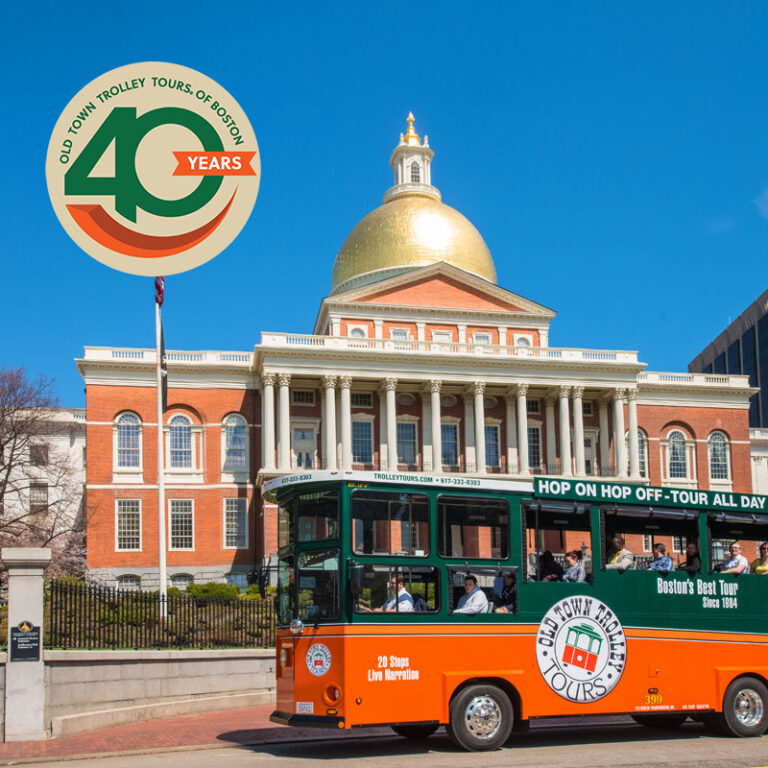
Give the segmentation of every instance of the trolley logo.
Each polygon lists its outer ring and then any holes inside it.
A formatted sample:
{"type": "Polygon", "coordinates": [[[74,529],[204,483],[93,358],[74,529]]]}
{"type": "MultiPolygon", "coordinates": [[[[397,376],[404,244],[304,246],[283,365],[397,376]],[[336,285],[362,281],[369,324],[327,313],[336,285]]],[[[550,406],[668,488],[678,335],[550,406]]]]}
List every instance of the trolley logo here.
{"type": "Polygon", "coordinates": [[[260,166],[257,141],[248,119],[233,97],[214,81],[191,69],[170,63],[148,62],[124,66],[101,75],[78,92],[61,114],[50,139],[46,163],[48,189],[57,217],[71,238],[92,257],[113,268],[138,275],[172,274],[191,269],[215,257],[235,239],[250,215],[259,188],[260,166]]]}
{"type": "Polygon", "coordinates": [[[319,677],[327,673],[330,668],[332,659],[331,653],[327,646],[321,643],[314,643],[308,650],[306,656],[307,667],[312,674],[319,677]]]}
{"type": "Polygon", "coordinates": [[[584,596],[573,596],[556,603],[545,615],[538,630],[536,644],[537,662],[541,673],[550,688],[562,697],[572,702],[587,703],[601,699],[613,690],[623,674],[626,662],[626,640],[622,625],[607,605],[596,599],[584,596]]]}

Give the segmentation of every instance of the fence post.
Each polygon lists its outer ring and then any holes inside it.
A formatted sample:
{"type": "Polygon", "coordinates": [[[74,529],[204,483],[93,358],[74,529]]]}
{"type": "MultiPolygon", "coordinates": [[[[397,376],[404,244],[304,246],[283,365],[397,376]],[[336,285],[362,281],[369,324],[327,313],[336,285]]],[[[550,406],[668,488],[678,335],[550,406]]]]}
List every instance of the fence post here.
{"type": "Polygon", "coordinates": [[[9,578],[8,615],[8,662],[6,666],[5,697],[5,741],[34,740],[46,737],[44,718],[45,700],[43,650],[43,616],[44,570],[51,559],[51,550],[47,548],[3,548],[0,557],[8,569],[9,578]]]}

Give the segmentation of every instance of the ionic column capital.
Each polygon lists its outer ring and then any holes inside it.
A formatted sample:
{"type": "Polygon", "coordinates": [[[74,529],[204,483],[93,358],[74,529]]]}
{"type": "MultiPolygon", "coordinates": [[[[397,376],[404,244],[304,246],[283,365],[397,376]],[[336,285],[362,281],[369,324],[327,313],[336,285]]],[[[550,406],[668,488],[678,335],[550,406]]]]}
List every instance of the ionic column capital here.
{"type": "Polygon", "coordinates": [[[268,386],[274,386],[275,383],[278,376],[274,373],[264,373],[261,378],[262,380],[262,384],[268,386]]]}
{"type": "Polygon", "coordinates": [[[321,378],[323,389],[335,389],[337,377],[332,375],[325,375],[321,378]]]}
{"type": "Polygon", "coordinates": [[[350,389],[352,382],[352,376],[338,376],[338,384],[341,389],[350,389]]]}
{"type": "Polygon", "coordinates": [[[582,399],[584,392],[585,387],[581,385],[577,385],[572,388],[572,395],[573,399],[582,399]]]}
{"type": "Polygon", "coordinates": [[[290,386],[291,376],[290,374],[280,373],[282,374],[277,374],[277,379],[279,386],[290,386]]]}

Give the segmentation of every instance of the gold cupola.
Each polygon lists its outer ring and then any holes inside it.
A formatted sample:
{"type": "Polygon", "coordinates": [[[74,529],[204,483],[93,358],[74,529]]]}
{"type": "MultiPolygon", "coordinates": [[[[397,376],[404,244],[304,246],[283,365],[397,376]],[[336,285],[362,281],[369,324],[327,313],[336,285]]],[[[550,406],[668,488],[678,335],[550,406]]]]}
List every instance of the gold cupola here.
{"type": "Polygon", "coordinates": [[[461,213],[442,203],[440,191],[431,184],[431,163],[434,153],[425,134],[423,142],[415,131],[413,114],[409,113],[407,130],[393,151],[389,161],[394,171],[394,185],[384,194],[384,204],[365,216],[347,237],[336,258],[332,278],[332,294],[362,286],[417,268],[444,262],[496,284],[496,271],[490,252],[478,230],[461,213]]]}

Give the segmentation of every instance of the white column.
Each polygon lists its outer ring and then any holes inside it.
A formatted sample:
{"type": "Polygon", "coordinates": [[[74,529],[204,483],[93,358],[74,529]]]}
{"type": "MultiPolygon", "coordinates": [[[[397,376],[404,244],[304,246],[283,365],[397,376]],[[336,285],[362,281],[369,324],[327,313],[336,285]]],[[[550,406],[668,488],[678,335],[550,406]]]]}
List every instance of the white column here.
{"type": "Polygon", "coordinates": [[[639,445],[638,432],[637,407],[637,389],[628,389],[627,393],[628,403],[629,458],[629,474],[631,479],[640,479],[639,445]]]}
{"type": "Polygon", "coordinates": [[[386,398],[386,424],[387,446],[387,469],[391,471],[397,471],[397,432],[396,409],[396,400],[397,378],[388,378],[385,380],[386,398]]]}
{"type": "Polygon", "coordinates": [[[608,402],[602,399],[598,402],[599,410],[599,426],[600,464],[600,473],[603,477],[611,474],[610,469],[611,464],[610,441],[610,435],[608,409],[608,402]]]}
{"type": "Polygon", "coordinates": [[[430,394],[428,389],[421,389],[420,395],[422,406],[421,420],[422,432],[422,471],[428,472],[433,471],[432,425],[431,412],[430,394]]]}
{"type": "Polygon", "coordinates": [[[518,452],[519,462],[519,474],[530,474],[529,461],[528,430],[527,419],[527,398],[528,384],[524,383],[520,383],[516,385],[517,403],[518,452]]]}
{"type": "Polygon", "coordinates": [[[472,395],[465,390],[463,394],[464,408],[464,423],[465,449],[464,453],[465,463],[465,472],[476,472],[475,428],[474,427],[474,404],[472,395]]]}
{"type": "Polygon", "coordinates": [[[582,398],[584,390],[584,386],[574,386],[572,391],[573,403],[573,437],[575,468],[575,474],[578,476],[585,476],[586,472],[584,446],[583,410],[582,398]]]}
{"type": "Polygon", "coordinates": [[[572,474],[573,470],[571,458],[571,441],[570,428],[569,401],[570,387],[566,386],[561,386],[559,390],[560,443],[561,474],[566,475],[572,474]]]}
{"type": "Polygon", "coordinates": [[[351,469],[353,461],[352,444],[351,398],[350,390],[351,386],[352,378],[348,376],[343,376],[339,377],[340,393],[341,429],[342,459],[341,468],[345,470],[351,469]]]}
{"type": "Polygon", "coordinates": [[[481,473],[486,473],[486,461],[484,400],[485,382],[477,381],[472,384],[474,403],[475,437],[476,449],[476,472],[481,473]]]}
{"type": "Polygon", "coordinates": [[[556,429],[555,406],[555,396],[551,394],[545,398],[546,441],[546,459],[547,465],[546,470],[546,474],[557,474],[557,444],[556,429]]]}
{"type": "Polygon", "coordinates": [[[617,476],[622,477],[626,476],[627,472],[627,467],[625,445],[624,405],[625,389],[619,388],[614,391],[614,438],[615,460],[615,469],[617,476]]]}
{"type": "Polygon", "coordinates": [[[273,373],[265,373],[262,378],[263,424],[262,430],[263,440],[263,457],[262,462],[265,470],[275,470],[275,418],[274,395],[274,386],[277,376],[273,373]]]}
{"type": "Polygon", "coordinates": [[[290,455],[290,384],[291,376],[288,374],[278,374],[278,383],[279,387],[278,398],[278,469],[282,471],[290,470],[291,466],[290,455]]]}
{"type": "Polygon", "coordinates": [[[466,343],[466,328],[467,328],[466,324],[460,323],[457,325],[458,337],[458,342],[461,344],[466,343]]]}
{"type": "Polygon", "coordinates": [[[323,425],[324,439],[323,448],[324,468],[332,470],[336,470],[336,453],[337,449],[336,432],[336,421],[335,394],[336,376],[327,375],[322,377],[322,384],[324,392],[324,404],[323,425]]]}
{"type": "Polygon", "coordinates": [[[442,456],[441,404],[441,381],[437,380],[431,380],[429,384],[430,389],[431,411],[432,462],[434,472],[442,472],[443,461],[442,456]]]}
{"type": "Polygon", "coordinates": [[[507,327],[498,326],[499,340],[499,346],[507,346],[507,327]]]}
{"type": "Polygon", "coordinates": [[[505,393],[506,415],[506,443],[507,465],[507,474],[513,474],[519,472],[518,459],[517,425],[516,418],[516,396],[510,389],[505,393]]]}

